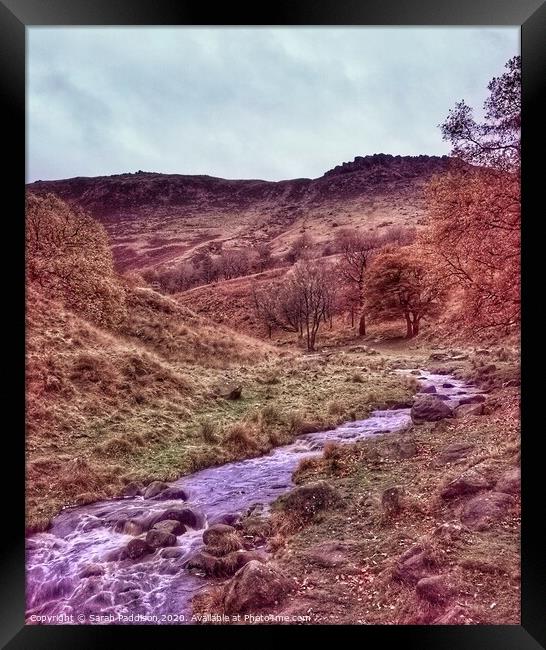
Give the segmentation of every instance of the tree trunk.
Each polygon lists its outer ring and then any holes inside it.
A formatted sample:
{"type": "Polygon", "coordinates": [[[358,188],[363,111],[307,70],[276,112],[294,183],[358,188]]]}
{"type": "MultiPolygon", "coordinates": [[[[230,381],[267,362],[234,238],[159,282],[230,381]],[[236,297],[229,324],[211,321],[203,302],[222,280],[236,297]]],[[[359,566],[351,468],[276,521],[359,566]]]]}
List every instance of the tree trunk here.
{"type": "Polygon", "coordinates": [[[418,318],[413,320],[412,329],[413,336],[416,336],[419,332],[419,319],[418,318]]]}
{"type": "Polygon", "coordinates": [[[413,325],[410,317],[409,314],[405,314],[407,329],[406,335],[406,339],[409,339],[413,337],[413,325]]]}
{"type": "Polygon", "coordinates": [[[366,323],[365,314],[366,313],[362,312],[359,322],[359,335],[363,337],[366,333],[366,323]]]}

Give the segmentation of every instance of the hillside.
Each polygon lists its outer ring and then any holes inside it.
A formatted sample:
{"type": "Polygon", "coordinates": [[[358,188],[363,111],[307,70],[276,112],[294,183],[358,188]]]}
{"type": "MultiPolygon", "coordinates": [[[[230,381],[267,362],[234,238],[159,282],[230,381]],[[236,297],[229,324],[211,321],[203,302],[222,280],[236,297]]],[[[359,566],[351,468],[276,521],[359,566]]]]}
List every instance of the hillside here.
{"type": "Polygon", "coordinates": [[[369,364],[369,391],[363,393],[363,382],[349,382],[367,353],[332,361],[329,368],[248,337],[214,321],[206,320],[172,299],[147,288],[139,287],[115,273],[105,233],[97,222],[53,196],[27,196],[26,395],[27,529],[42,530],[62,507],[119,495],[130,484],[145,484],[154,479],[171,480],[199,468],[266,452],[303,431],[331,427],[353,414],[364,415],[375,404],[407,397],[407,387],[396,378],[383,376],[381,361],[369,364]],[[332,403],[331,395],[343,393],[343,398],[332,403]],[[315,382],[308,381],[310,371],[315,382]]]}
{"type": "Polygon", "coordinates": [[[55,181],[37,181],[27,186],[35,194],[54,193],[67,202],[81,206],[104,225],[110,237],[117,269],[121,271],[170,266],[192,256],[205,246],[226,247],[253,245],[259,242],[270,242],[273,255],[284,255],[296,237],[305,232],[321,244],[330,241],[338,228],[353,227],[378,231],[391,225],[420,226],[424,217],[423,185],[436,173],[446,170],[454,160],[446,156],[397,156],[374,154],[337,166],[316,179],[297,179],[275,182],[256,180],[229,180],[207,176],[188,176],[144,172],[92,178],[80,177],[55,181]]]}

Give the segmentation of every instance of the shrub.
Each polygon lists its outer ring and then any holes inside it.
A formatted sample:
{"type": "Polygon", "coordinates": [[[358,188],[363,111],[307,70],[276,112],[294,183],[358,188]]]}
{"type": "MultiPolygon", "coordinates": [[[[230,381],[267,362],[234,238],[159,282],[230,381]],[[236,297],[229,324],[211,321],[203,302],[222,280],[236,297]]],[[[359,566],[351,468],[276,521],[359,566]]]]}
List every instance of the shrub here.
{"type": "Polygon", "coordinates": [[[281,416],[280,412],[279,412],[278,408],[273,405],[269,405],[262,408],[261,413],[261,418],[262,422],[266,424],[266,425],[271,424],[280,420],[281,416]]]}
{"type": "Polygon", "coordinates": [[[339,456],[341,451],[341,447],[337,442],[330,441],[325,444],[323,453],[325,459],[331,459],[339,456]]]}
{"type": "Polygon", "coordinates": [[[85,316],[97,324],[115,328],[125,320],[124,292],[114,273],[113,259],[105,229],[81,209],[66,203],[52,194],[41,196],[28,194],[26,202],[26,277],[29,284],[37,285],[46,290],[49,297],[59,299],[69,308],[85,316]]]}
{"type": "Polygon", "coordinates": [[[254,431],[248,424],[242,423],[238,423],[231,426],[228,430],[225,440],[228,446],[233,447],[240,451],[253,450],[257,448],[257,443],[254,437],[254,431]]]}
{"type": "Polygon", "coordinates": [[[345,407],[343,403],[338,400],[333,400],[328,403],[327,411],[331,415],[341,415],[345,412],[345,407]]]}

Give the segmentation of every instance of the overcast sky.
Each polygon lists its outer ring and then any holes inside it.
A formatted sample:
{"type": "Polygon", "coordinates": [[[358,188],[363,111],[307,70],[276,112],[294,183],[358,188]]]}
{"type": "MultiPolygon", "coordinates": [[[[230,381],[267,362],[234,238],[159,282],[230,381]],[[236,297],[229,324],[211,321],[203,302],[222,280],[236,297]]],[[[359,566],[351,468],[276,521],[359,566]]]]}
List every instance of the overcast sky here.
{"type": "Polygon", "coordinates": [[[457,100],[464,98],[470,104],[481,108],[490,78],[502,73],[505,62],[519,52],[519,28],[148,28],[67,28],[28,28],[28,180],[112,174],[141,170],[185,174],[207,174],[229,178],[259,178],[272,180],[319,176],[332,167],[357,156],[381,152],[395,154],[442,154],[450,152],[437,127],[457,100]]]}

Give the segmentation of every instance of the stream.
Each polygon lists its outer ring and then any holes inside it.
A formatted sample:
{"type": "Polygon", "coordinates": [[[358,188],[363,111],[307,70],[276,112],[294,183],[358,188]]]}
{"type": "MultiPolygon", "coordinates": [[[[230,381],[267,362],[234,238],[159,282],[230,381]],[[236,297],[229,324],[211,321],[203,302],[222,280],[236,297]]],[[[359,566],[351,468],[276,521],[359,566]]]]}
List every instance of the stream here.
{"type": "MultiPolygon", "coordinates": [[[[53,521],[49,531],[29,536],[26,541],[27,621],[31,623],[123,623],[171,624],[191,622],[191,598],[210,581],[186,570],[183,565],[202,545],[203,528],[216,521],[246,514],[254,505],[266,512],[270,504],[293,487],[292,475],[301,459],[320,455],[326,442],[350,443],[379,434],[400,431],[411,425],[410,408],[375,411],[364,420],[346,422],[334,429],[300,436],[291,444],[276,448],[266,455],[205,469],[181,478],[169,485],[185,490],[189,499],[144,499],[140,496],[108,500],[63,510],[53,521]],[[181,506],[195,512],[201,526],[177,537],[176,546],[157,550],[136,560],[118,558],[118,552],[134,537],[118,530],[116,523],[129,519],[141,519],[181,506]]],[[[416,377],[423,386],[434,385],[439,396],[451,407],[457,406],[461,399],[481,392],[477,388],[450,376],[421,371],[416,377]]],[[[411,370],[398,370],[399,374],[410,374],[411,370]]]]}

